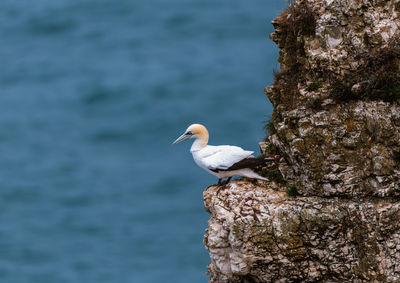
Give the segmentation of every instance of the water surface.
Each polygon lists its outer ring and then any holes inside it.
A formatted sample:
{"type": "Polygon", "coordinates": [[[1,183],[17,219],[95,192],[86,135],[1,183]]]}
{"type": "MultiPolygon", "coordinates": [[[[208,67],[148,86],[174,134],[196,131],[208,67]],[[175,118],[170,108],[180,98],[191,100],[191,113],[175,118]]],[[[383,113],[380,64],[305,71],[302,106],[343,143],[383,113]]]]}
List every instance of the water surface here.
{"type": "Polygon", "coordinates": [[[190,142],[172,148],[171,143],[192,122],[204,123],[211,133],[210,144],[234,144],[258,152],[257,142],[263,139],[262,123],[273,111],[262,89],[271,82],[279,51],[267,37],[272,30],[271,20],[285,7],[284,1],[193,0],[146,1],[112,0],[2,0],[0,4],[0,89],[0,281],[12,283],[75,282],[207,282],[205,272],[209,257],[202,244],[208,216],[203,206],[202,193],[207,186],[216,182],[216,178],[203,171],[195,165],[189,152],[190,142]]]}

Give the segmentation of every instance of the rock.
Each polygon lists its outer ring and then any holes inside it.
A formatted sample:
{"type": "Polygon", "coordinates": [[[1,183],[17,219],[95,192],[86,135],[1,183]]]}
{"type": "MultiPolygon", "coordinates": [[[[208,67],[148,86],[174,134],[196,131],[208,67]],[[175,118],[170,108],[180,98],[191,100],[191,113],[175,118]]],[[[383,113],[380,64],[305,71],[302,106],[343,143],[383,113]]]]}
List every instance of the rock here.
{"type": "MultiPolygon", "coordinates": [[[[274,145],[285,158],[289,166],[293,168],[294,174],[292,181],[296,183],[301,194],[308,195],[357,197],[376,196],[393,196],[400,197],[400,167],[397,152],[400,152],[400,107],[396,104],[378,101],[355,101],[344,104],[337,104],[326,109],[314,112],[307,109],[298,109],[291,111],[293,113],[283,113],[284,117],[282,121],[277,123],[277,133],[269,136],[270,143],[274,145]],[[293,123],[293,115],[299,119],[293,123]],[[377,182],[382,184],[379,186],[373,185],[377,182]],[[385,181],[378,182],[378,177],[385,181]]],[[[289,180],[289,176],[284,176],[289,180]]]]}
{"type": "Polygon", "coordinates": [[[385,0],[298,0],[272,22],[276,31],[269,36],[280,48],[280,73],[276,74],[274,83],[264,89],[274,108],[272,119],[268,124],[269,134],[260,147],[266,163],[259,173],[269,178],[270,182],[240,180],[222,187],[211,186],[204,193],[204,204],[210,215],[209,225],[203,242],[210,254],[211,262],[207,268],[212,282],[400,282],[400,16],[400,0],[389,1],[385,0]]]}
{"type": "Polygon", "coordinates": [[[245,181],[236,181],[223,187],[211,186],[204,193],[204,203],[210,214],[209,227],[204,239],[205,245],[210,254],[211,262],[208,267],[211,282],[292,282],[296,280],[302,282],[391,282],[400,278],[400,250],[396,248],[400,243],[400,203],[380,198],[359,201],[347,199],[318,197],[305,197],[289,198],[276,184],[270,183],[267,187],[245,181]]]}
{"type": "Polygon", "coordinates": [[[295,184],[301,195],[357,197],[377,196],[384,197],[400,197],[400,22],[399,13],[400,1],[344,1],[298,0],[273,21],[275,31],[271,36],[281,49],[279,60],[282,72],[276,75],[276,79],[271,87],[266,88],[266,93],[275,107],[270,124],[277,131],[269,135],[268,141],[284,159],[287,164],[280,162],[279,169],[286,181],[295,184]]]}

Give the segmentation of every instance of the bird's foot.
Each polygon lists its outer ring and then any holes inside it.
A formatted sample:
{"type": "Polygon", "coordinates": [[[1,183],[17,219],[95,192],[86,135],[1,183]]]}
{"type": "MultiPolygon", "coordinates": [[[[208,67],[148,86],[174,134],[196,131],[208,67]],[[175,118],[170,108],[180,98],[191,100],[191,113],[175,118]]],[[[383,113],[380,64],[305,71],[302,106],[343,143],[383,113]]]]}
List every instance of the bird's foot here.
{"type": "Polygon", "coordinates": [[[219,188],[217,190],[217,195],[218,195],[221,189],[225,188],[225,185],[228,184],[231,178],[230,176],[227,180],[223,181],[222,178],[218,179],[218,181],[217,185],[219,188]]]}
{"type": "Polygon", "coordinates": [[[225,185],[229,183],[232,177],[230,177],[226,180],[221,182],[221,185],[225,185]]]}

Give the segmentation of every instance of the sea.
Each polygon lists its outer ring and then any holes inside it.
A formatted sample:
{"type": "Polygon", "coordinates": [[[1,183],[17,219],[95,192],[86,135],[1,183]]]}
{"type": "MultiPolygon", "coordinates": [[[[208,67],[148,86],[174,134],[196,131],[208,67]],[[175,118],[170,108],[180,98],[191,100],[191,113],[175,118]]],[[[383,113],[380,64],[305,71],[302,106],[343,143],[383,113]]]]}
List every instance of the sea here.
{"type": "Polygon", "coordinates": [[[281,13],[288,4],[283,0],[145,0],[0,0],[0,283],[94,283],[207,282],[206,267],[210,260],[202,241],[209,216],[204,208],[202,193],[208,186],[217,182],[216,178],[196,166],[189,151],[190,141],[174,146],[170,145],[192,123],[203,123],[210,131],[210,144],[233,144],[259,153],[258,144],[265,136],[262,122],[269,119],[273,108],[262,90],[273,80],[273,71],[279,69],[277,47],[268,37],[273,30],[272,19],[281,13]]]}

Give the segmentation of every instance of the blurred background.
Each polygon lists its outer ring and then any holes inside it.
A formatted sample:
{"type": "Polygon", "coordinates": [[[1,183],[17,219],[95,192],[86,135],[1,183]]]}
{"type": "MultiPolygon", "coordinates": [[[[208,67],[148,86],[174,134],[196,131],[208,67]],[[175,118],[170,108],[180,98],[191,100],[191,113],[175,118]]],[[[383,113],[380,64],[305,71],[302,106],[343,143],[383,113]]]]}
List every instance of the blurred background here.
{"type": "Polygon", "coordinates": [[[277,68],[278,49],[268,36],[273,30],[271,20],[282,12],[286,5],[284,0],[256,0],[250,1],[228,0],[145,0],[1,0],[0,8],[0,282],[16,283],[71,282],[207,282],[205,271],[210,258],[202,243],[209,216],[203,206],[202,191],[218,180],[196,166],[189,151],[191,141],[172,147],[171,143],[193,122],[204,123],[210,131],[210,144],[233,144],[258,152],[258,142],[265,138],[261,123],[269,118],[272,108],[262,89],[271,83],[273,70],[277,68]]]}

